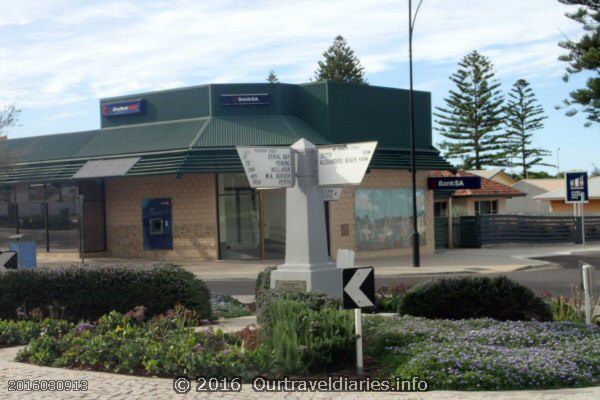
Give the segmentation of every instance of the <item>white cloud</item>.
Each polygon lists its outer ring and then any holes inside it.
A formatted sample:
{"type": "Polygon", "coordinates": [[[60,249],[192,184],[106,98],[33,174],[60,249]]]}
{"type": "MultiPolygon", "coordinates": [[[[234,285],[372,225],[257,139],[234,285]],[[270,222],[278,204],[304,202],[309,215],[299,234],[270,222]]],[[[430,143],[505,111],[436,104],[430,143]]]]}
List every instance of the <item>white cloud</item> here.
{"type": "MultiPolygon", "coordinates": [[[[284,81],[303,82],[310,78],[323,51],[337,34],[344,34],[369,73],[387,72],[406,60],[406,4],[405,0],[255,1],[251,2],[223,1],[215,2],[183,0],[161,1],[121,1],[83,2],[74,0],[17,2],[0,0],[0,104],[15,102],[27,108],[63,105],[91,98],[204,82],[262,81],[272,67],[284,81]]],[[[558,30],[574,35],[574,25],[562,15],[566,9],[556,1],[538,0],[481,1],[477,0],[425,0],[417,21],[415,36],[415,58],[417,62],[434,64],[455,63],[468,51],[478,48],[491,57],[501,73],[530,73],[536,71],[554,76],[563,66],[555,59],[561,50],[555,44],[562,37],[558,30]]],[[[429,81],[437,84],[438,76],[429,81]]]]}

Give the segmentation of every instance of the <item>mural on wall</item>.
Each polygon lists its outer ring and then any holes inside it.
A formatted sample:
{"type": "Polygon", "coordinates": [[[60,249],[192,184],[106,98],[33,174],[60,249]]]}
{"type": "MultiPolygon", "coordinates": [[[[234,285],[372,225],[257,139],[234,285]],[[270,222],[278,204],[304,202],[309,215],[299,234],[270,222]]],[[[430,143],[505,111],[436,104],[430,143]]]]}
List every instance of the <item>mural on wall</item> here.
{"type": "MultiPolygon", "coordinates": [[[[373,189],[369,190],[355,190],[356,238],[357,250],[379,250],[411,247],[412,219],[412,194],[411,189],[373,189]]],[[[417,196],[418,226],[421,244],[425,244],[425,194],[423,189],[417,189],[417,196]]]]}

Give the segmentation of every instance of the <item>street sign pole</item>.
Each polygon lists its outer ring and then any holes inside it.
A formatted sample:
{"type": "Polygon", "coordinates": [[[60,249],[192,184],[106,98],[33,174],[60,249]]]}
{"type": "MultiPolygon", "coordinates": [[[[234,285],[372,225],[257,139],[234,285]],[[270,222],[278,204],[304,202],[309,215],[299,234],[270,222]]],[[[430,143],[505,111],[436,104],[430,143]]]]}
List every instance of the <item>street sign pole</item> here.
{"type": "Polygon", "coordinates": [[[594,286],[594,282],[593,267],[585,263],[582,267],[582,280],[584,292],[584,308],[585,314],[586,324],[592,324],[592,313],[593,309],[592,302],[593,295],[592,291],[594,286]]]}
{"type": "Polygon", "coordinates": [[[342,279],[343,303],[344,309],[354,309],[356,344],[356,354],[357,374],[362,375],[364,371],[363,358],[362,333],[362,308],[367,308],[375,306],[375,290],[374,269],[371,267],[364,267],[360,268],[342,268],[342,279]]]}
{"type": "Polygon", "coordinates": [[[585,249],[585,226],[584,207],[584,202],[583,197],[580,202],[580,211],[581,221],[582,241],[582,245],[585,249]]]}
{"type": "Polygon", "coordinates": [[[414,101],[413,78],[412,47],[413,24],[412,9],[412,0],[409,0],[409,11],[408,15],[409,21],[409,78],[410,82],[409,99],[410,127],[411,161],[412,195],[413,233],[412,231],[413,257],[413,267],[420,267],[420,248],[418,228],[417,212],[416,177],[416,137],[414,123],[414,101]]]}
{"type": "Polygon", "coordinates": [[[355,323],[356,345],[356,355],[357,371],[357,375],[362,375],[364,371],[363,360],[362,334],[362,308],[354,308],[355,323]]]}

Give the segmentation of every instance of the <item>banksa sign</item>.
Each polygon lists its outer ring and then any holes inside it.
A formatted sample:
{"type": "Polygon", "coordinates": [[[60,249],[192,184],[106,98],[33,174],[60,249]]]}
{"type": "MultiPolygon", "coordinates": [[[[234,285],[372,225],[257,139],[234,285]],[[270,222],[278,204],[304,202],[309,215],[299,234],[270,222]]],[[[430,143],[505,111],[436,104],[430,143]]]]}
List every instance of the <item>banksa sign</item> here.
{"type": "Polygon", "coordinates": [[[220,104],[223,106],[233,106],[256,105],[270,105],[270,94],[266,93],[260,93],[258,94],[222,94],[220,97],[220,104]]]}
{"type": "Polygon", "coordinates": [[[471,189],[481,189],[481,177],[477,176],[457,176],[453,177],[432,177],[428,178],[428,188],[431,190],[448,190],[471,189]]]}
{"type": "Polygon", "coordinates": [[[110,103],[104,103],[102,106],[102,115],[107,117],[125,115],[137,114],[141,114],[145,112],[145,103],[143,99],[138,99],[136,100],[122,101],[110,103]]]}

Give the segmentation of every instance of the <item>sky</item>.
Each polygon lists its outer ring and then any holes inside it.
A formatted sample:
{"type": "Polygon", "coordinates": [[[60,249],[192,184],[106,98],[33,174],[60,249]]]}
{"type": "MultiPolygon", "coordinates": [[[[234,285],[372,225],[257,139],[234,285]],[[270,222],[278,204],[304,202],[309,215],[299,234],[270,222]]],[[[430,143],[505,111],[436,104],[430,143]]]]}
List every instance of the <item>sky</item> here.
{"type": "MultiPolygon", "coordinates": [[[[13,103],[23,109],[19,126],[7,131],[10,138],[93,129],[100,127],[98,98],[207,83],[263,82],[272,68],[285,83],[303,83],[311,79],[323,52],[338,34],[344,36],[361,61],[370,85],[408,88],[407,0],[299,0],[295,1],[119,0],[0,0],[0,108],[13,103]]],[[[544,129],[536,133],[533,144],[553,152],[545,161],[556,166],[558,154],[560,171],[600,167],[600,126],[584,128],[584,115],[569,117],[555,107],[574,89],[583,85],[586,76],[576,77],[566,84],[561,80],[566,64],[556,59],[564,52],[556,43],[564,38],[577,39],[582,33],[579,25],[563,15],[569,8],[554,0],[424,0],[417,19],[414,36],[415,89],[432,92],[433,107],[441,105],[451,86],[449,78],[464,55],[475,49],[492,59],[505,92],[520,77],[530,82],[547,115],[544,129]]],[[[434,144],[443,139],[434,132],[434,144]]],[[[545,167],[548,172],[555,173],[558,169],[545,167]]]]}

